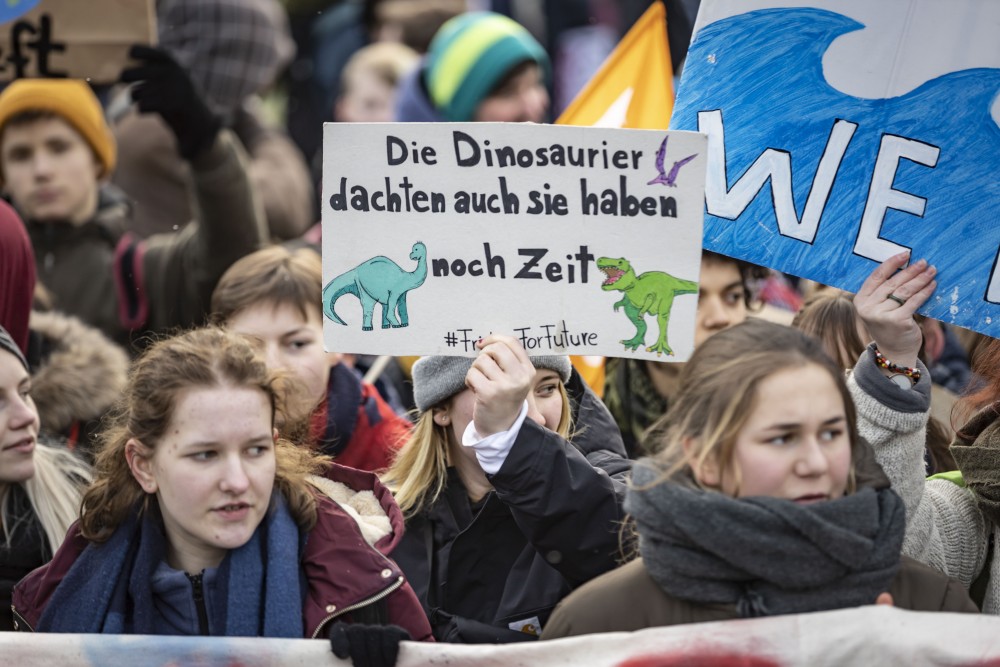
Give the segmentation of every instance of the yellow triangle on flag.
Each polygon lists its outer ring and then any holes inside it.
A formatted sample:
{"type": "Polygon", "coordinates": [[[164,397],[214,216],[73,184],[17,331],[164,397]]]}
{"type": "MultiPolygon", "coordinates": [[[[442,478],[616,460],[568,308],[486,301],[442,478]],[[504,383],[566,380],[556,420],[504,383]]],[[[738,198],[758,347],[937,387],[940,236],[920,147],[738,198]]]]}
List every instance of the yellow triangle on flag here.
{"type": "Polygon", "coordinates": [[[653,3],[622,39],[594,76],[557,119],[555,124],[640,129],[668,129],[673,103],[673,74],[666,33],[665,10],[661,1],[653,3]]]}
{"type": "MultiPolygon", "coordinates": [[[[555,124],[640,129],[668,129],[673,103],[673,74],[666,33],[665,10],[661,1],[655,1],[622,39],[597,72],[557,119],[555,124]]],[[[601,357],[571,356],[571,361],[584,380],[598,396],[603,396],[605,377],[605,366],[601,357]]]]}

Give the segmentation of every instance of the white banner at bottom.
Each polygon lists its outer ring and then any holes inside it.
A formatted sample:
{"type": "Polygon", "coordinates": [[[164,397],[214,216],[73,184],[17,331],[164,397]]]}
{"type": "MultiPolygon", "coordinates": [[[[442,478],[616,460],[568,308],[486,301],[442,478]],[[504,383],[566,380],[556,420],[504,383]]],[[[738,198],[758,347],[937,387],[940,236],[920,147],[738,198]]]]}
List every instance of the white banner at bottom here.
{"type": "MultiPolygon", "coordinates": [[[[577,665],[597,667],[770,667],[864,665],[926,665],[960,667],[1000,665],[1000,618],[980,615],[909,612],[881,605],[840,611],[648,629],[633,633],[609,633],[550,641],[505,645],[455,645],[405,642],[401,648],[398,667],[507,667],[511,665],[577,665]]],[[[265,667],[312,667],[349,665],[331,654],[328,642],[316,640],[0,633],[0,664],[21,667],[134,667],[265,667]]]]}

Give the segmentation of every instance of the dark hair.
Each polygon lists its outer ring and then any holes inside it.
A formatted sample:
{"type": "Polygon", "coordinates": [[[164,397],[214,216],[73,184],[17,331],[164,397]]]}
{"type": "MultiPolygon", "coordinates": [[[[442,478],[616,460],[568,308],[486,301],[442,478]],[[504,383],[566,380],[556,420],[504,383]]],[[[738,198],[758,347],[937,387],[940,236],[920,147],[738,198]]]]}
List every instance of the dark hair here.
{"type": "Polygon", "coordinates": [[[770,273],[769,269],[741,260],[703,249],[702,261],[713,263],[725,263],[734,264],[739,272],[744,292],[744,304],[749,309],[754,308],[757,304],[758,283],[767,278],[770,273]]]}

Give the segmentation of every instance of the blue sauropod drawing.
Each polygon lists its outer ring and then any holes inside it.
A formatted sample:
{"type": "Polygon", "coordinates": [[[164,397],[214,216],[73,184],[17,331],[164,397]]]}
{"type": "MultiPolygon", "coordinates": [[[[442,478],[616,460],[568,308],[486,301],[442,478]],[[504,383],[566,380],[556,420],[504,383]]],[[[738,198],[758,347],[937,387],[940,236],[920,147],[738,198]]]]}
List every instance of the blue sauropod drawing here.
{"type": "Polygon", "coordinates": [[[341,296],[352,294],[360,300],[363,313],[362,331],[371,331],[375,303],[382,305],[382,329],[408,327],[407,293],[423,284],[427,276],[426,251],[425,244],[419,241],[413,244],[409,258],[417,262],[416,268],[408,273],[394,261],[384,256],[377,256],[367,260],[331,280],[323,289],[324,312],[327,318],[341,325],[348,324],[335,313],[335,304],[341,296]]]}

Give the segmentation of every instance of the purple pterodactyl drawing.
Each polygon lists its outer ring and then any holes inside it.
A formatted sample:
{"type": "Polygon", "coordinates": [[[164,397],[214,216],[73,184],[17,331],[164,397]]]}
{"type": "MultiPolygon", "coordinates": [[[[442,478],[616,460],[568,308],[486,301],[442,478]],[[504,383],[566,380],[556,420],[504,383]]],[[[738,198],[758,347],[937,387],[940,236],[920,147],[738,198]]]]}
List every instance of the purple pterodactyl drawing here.
{"type": "Polygon", "coordinates": [[[669,174],[665,173],[664,166],[664,160],[669,136],[664,138],[657,153],[655,161],[655,165],[658,171],[658,175],[646,184],[650,185],[659,183],[667,186],[676,187],[676,179],[680,168],[695,158],[698,154],[693,154],[675,162],[670,170],[669,174]]]}

